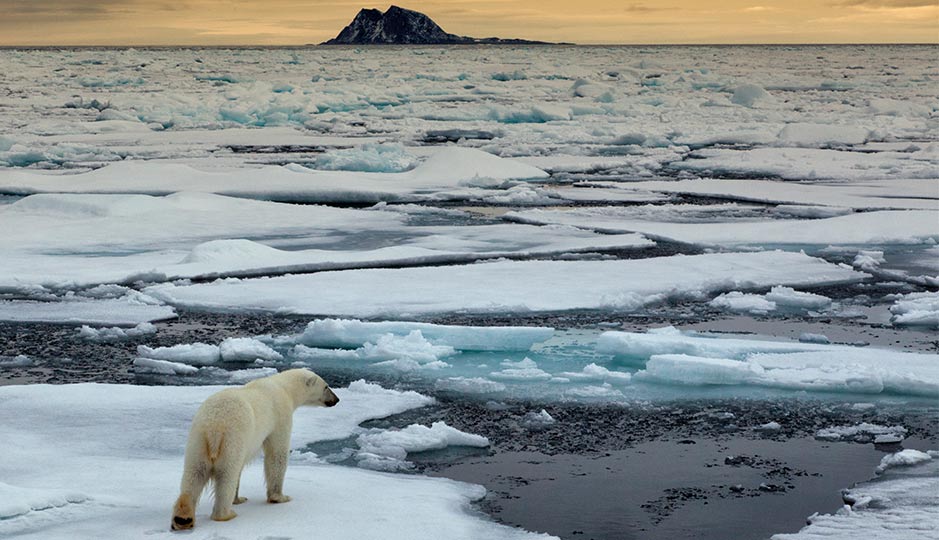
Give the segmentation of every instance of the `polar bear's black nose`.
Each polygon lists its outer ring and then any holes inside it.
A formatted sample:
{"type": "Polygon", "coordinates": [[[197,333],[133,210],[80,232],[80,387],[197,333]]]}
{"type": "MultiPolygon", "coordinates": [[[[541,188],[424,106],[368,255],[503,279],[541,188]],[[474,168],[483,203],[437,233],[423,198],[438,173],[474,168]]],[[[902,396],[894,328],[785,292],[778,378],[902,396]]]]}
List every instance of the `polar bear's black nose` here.
{"type": "Polygon", "coordinates": [[[331,389],[327,389],[325,398],[324,403],[325,406],[330,407],[335,406],[339,402],[339,398],[333,393],[331,389]]]}

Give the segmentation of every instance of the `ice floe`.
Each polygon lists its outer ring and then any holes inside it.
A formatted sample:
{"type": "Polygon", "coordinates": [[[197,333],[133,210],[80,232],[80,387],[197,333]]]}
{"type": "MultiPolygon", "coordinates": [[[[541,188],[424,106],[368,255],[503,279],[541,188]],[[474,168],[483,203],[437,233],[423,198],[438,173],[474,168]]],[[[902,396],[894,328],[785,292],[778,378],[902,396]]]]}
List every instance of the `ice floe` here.
{"type": "MultiPolygon", "coordinates": [[[[168,527],[168,506],[176,496],[190,419],[201,401],[221,387],[160,387],[86,384],[10,386],[0,388],[0,410],[4,411],[3,439],[18,441],[0,456],[0,472],[4,479],[1,496],[4,519],[0,520],[0,534],[52,540],[102,536],[168,538],[175,537],[168,527]],[[67,453],[60,449],[63,438],[70,441],[67,453]]],[[[468,504],[486,494],[483,488],[442,479],[385,475],[359,469],[314,463],[295,451],[287,472],[285,488],[294,500],[287,506],[264,505],[263,477],[259,461],[249,464],[241,479],[241,492],[250,500],[239,507],[239,518],[221,524],[208,519],[209,504],[202,504],[197,514],[196,535],[252,537],[270,535],[298,537],[308,533],[310,516],[317,516],[319,534],[339,536],[365,512],[372,518],[357,525],[357,535],[365,538],[429,538],[426,527],[447,538],[547,538],[483,520],[468,504]]],[[[335,390],[343,406],[331,409],[300,408],[294,416],[293,447],[300,449],[313,442],[353,436],[361,422],[425,405],[432,400],[412,392],[396,392],[361,382],[335,390]]]]}
{"type": "Polygon", "coordinates": [[[638,232],[653,237],[694,244],[738,246],[743,245],[858,245],[935,243],[939,238],[936,227],[939,211],[881,211],[858,213],[821,219],[780,219],[760,221],[744,220],[729,221],[718,217],[712,221],[700,223],[676,222],[636,219],[634,209],[618,207],[600,207],[568,210],[550,210],[536,209],[512,212],[506,217],[523,223],[546,224],[562,224],[607,232],[638,232]]]}
{"type": "Polygon", "coordinates": [[[407,454],[442,449],[450,446],[465,446],[483,448],[490,446],[488,439],[482,436],[466,433],[449,426],[444,422],[435,422],[429,427],[415,423],[399,430],[377,429],[358,435],[356,442],[359,448],[354,457],[360,467],[377,470],[391,471],[410,468],[411,464],[406,461],[407,454]]]}
{"type": "Polygon", "coordinates": [[[79,328],[78,333],[79,337],[90,341],[103,342],[120,341],[155,334],[158,329],[151,323],[145,322],[139,324],[132,328],[111,327],[93,328],[87,325],[83,325],[79,328]]]}
{"type": "Polygon", "coordinates": [[[794,342],[766,341],[686,335],[673,331],[649,333],[606,332],[599,338],[598,349],[613,355],[621,361],[642,366],[633,376],[633,380],[686,385],[743,385],[825,392],[884,393],[918,396],[934,396],[939,394],[939,365],[936,355],[900,352],[891,350],[794,342]]]}
{"type": "Polygon", "coordinates": [[[896,325],[939,327],[939,293],[929,292],[913,293],[899,296],[890,308],[892,315],[891,321],[896,325]]]}
{"type": "MultiPolygon", "coordinates": [[[[890,468],[878,478],[847,489],[843,491],[844,506],[832,514],[814,514],[808,517],[808,525],[797,533],[773,535],[772,540],[851,540],[858,538],[877,540],[893,540],[917,538],[939,538],[939,479],[935,460],[923,460],[920,464],[902,468],[890,468]]],[[[888,455],[883,460],[896,459],[888,455]]]]}
{"type": "Polygon", "coordinates": [[[755,253],[729,253],[665,257],[651,259],[603,261],[543,261],[497,262],[447,267],[341,271],[260,279],[222,280],[211,283],[181,286],[170,284],[148,287],[145,292],[173,305],[209,309],[366,317],[377,316],[407,317],[421,314],[451,312],[511,312],[597,309],[629,311],[669,297],[686,297],[731,289],[763,287],[781,284],[799,286],[845,283],[861,279],[866,275],[799,253],[771,251],[755,253]],[[298,290],[317,290],[317,295],[297,295],[298,290]],[[686,271],[689,267],[697,269],[692,275],[686,271]]]}

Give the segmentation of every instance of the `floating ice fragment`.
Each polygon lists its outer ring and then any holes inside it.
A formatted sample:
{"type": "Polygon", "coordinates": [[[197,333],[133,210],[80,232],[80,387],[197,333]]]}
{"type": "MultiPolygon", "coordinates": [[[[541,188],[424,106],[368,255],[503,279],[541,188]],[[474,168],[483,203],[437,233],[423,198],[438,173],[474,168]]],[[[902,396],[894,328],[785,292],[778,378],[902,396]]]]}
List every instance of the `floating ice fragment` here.
{"type": "Polygon", "coordinates": [[[227,338],[220,343],[218,351],[222,361],[229,362],[250,362],[260,359],[266,361],[278,361],[283,360],[283,356],[279,353],[257,339],[246,337],[240,338],[227,338]]]}
{"type": "Polygon", "coordinates": [[[904,450],[884,456],[875,471],[878,475],[884,473],[887,469],[895,467],[906,467],[932,460],[931,454],[913,449],[904,449],[904,450]]]}
{"type": "Polygon", "coordinates": [[[113,327],[93,328],[87,325],[82,325],[78,330],[79,337],[90,341],[101,342],[110,342],[136,338],[142,336],[156,334],[157,328],[151,323],[145,322],[139,324],[132,328],[126,329],[119,327],[113,327]]]}

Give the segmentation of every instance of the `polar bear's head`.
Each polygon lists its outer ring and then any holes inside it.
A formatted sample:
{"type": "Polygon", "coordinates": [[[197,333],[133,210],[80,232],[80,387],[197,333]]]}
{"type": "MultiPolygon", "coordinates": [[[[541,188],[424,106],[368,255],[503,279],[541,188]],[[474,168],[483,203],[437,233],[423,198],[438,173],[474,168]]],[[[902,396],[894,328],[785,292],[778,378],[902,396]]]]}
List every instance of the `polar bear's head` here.
{"type": "Polygon", "coordinates": [[[325,380],[310,370],[301,368],[284,371],[280,375],[287,377],[299,388],[298,405],[319,406],[331,407],[336,405],[340,400],[329,387],[325,380]]]}

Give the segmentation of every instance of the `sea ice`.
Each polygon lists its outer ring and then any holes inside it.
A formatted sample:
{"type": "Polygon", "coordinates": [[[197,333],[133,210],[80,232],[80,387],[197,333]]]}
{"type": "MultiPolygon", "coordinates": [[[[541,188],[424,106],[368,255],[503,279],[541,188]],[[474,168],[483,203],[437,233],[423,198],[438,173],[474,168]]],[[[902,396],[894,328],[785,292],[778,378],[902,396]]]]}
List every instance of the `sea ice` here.
{"type": "Polygon", "coordinates": [[[939,293],[931,292],[923,292],[921,293],[913,293],[899,296],[890,310],[893,315],[891,319],[892,323],[896,325],[939,327],[939,293]]]}
{"type": "Polygon", "coordinates": [[[878,475],[890,468],[897,467],[906,467],[916,465],[931,460],[932,456],[928,453],[912,449],[906,449],[901,451],[884,456],[875,471],[878,475]]]}
{"type": "Polygon", "coordinates": [[[539,261],[499,262],[447,267],[341,271],[260,279],[226,280],[205,284],[182,286],[167,284],[145,288],[145,292],[174,305],[235,311],[244,310],[368,317],[381,316],[407,317],[422,314],[458,311],[483,312],[555,311],[577,309],[633,310],[670,296],[694,296],[731,289],[763,287],[781,284],[800,286],[854,282],[865,275],[798,253],[771,251],[754,253],[726,253],[633,260],[597,261],[539,261]],[[297,295],[298,290],[317,290],[317,295],[297,295]],[[686,271],[690,266],[697,270],[691,276],[686,271]]]}
{"type": "Polygon", "coordinates": [[[893,426],[884,426],[865,422],[855,425],[837,426],[821,429],[816,432],[815,437],[819,439],[833,441],[874,442],[884,443],[901,441],[906,437],[907,431],[905,427],[897,425],[893,426]]]}
{"type": "Polygon", "coordinates": [[[152,348],[143,344],[137,347],[137,353],[140,357],[186,364],[193,366],[204,366],[217,364],[221,359],[219,346],[197,342],[190,344],[180,344],[168,347],[152,348]]]}
{"type": "MultiPolygon", "coordinates": [[[[82,384],[9,386],[0,388],[0,410],[3,414],[2,438],[19,442],[0,455],[0,473],[5,481],[2,493],[17,494],[12,498],[0,495],[5,514],[14,504],[34,499],[36,510],[0,522],[0,535],[51,540],[105,537],[170,539],[168,506],[158,502],[176,498],[183,451],[192,415],[205,398],[222,387],[156,387],[121,385],[82,384]],[[70,440],[68,452],[61,452],[61,440],[70,440]],[[66,507],[55,507],[61,501],[75,500],[66,507]],[[66,492],[48,486],[70,486],[66,492]]],[[[480,487],[443,479],[379,474],[354,468],[311,463],[295,452],[287,471],[286,488],[294,501],[283,507],[264,504],[263,476],[260,462],[249,463],[241,479],[241,492],[250,500],[239,508],[239,518],[223,524],[210,521],[211,495],[206,496],[197,514],[196,535],[252,538],[266,535],[301,537],[308,533],[310,516],[317,516],[317,533],[337,537],[365,513],[371,518],[356,525],[360,538],[406,538],[503,539],[548,538],[495,524],[470,511],[469,503],[486,494],[480,487]],[[316,496],[326,488],[330,497],[316,496]]],[[[354,434],[361,422],[422,406],[433,400],[415,393],[390,391],[360,381],[335,390],[343,405],[334,409],[302,408],[294,414],[293,448],[303,448],[311,442],[346,438],[354,434]]]]}
{"type": "Polygon", "coordinates": [[[673,222],[638,219],[633,216],[636,210],[626,207],[593,207],[568,210],[548,210],[536,209],[512,212],[506,217],[523,223],[542,224],[562,224],[606,232],[639,232],[653,239],[660,238],[695,244],[736,246],[741,245],[844,245],[917,244],[939,240],[935,224],[939,217],[939,213],[932,211],[882,211],[858,213],[822,219],[774,219],[762,221],[743,220],[727,221],[720,218],[706,223],[673,222]]]}
{"type": "Polygon", "coordinates": [[[920,538],[939,539],[939,478],[934,459],[908,468],[887,470],[881,477],[844,490],[843,497],[846,504],[836,512],[829,514],[814,514],[808,518],[808,525],[797,533],[774,535],[771,540],[854,540],[860,538],[872,540],[894,540],[920,538]]]}
{"type": "Polygon", "coordinates": [[[279,338],[275,342],[297,343],[313,347],[342,348],[354,348],[361,347],[367,342],[375,343],[379,338],[387,334],[406,336],[416,331],[432,343],[451,347],[457,350],[502,351],[527,351],[535,344],[549,339],[553,335],[554,329],[543,327],[517,327],[495,326],[491,327],[438,325],[434,324],[397,321],[369,322],[352,319],[318,319],[310,322],[301,334],[284,340],[279,338]]]}
{"type": "Polygon", "coordinates": [[[670,332],[646,333],[606,332],[598,340],[598,350],[613,355],[617,361],[636,364],[645,367],[633,375],[633,380],[690,385],[746,385],[815,391],[859,393],[888,393],[917,396],[935,396],[939,391],[939,366],[936,355],[899,352],[886,349],[866,348],[808,343],[765,341],[684,335],[670,332]]]}
{"type": "Polygon", "coordinates": [[[132,339],[143,336],[155,334],[158,329],[151,323],[145,322],[139,324],[132,328],[127,329],[119,327],[113,327],[93,328],[87,325],[83,325],[79,328],[78,333],[79,337],[90,341],[103,342],[122,341],[120,340],[132,339]]]}
{"type": "Polygon", "coordinates": [[[488,438],[463,432],[449,426],[444,422],[435,422],[429,427],[415,423],[398,430],[377,429],[361,434],[357,437],[358,450],[355,457],[360,467],[382,470],[395,470],[409,467],[406,458],[409,453],[443,449],[449,446],[466,446],[483,448],[489,446],[488,438]]]}

